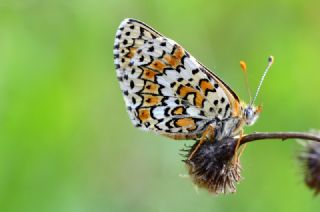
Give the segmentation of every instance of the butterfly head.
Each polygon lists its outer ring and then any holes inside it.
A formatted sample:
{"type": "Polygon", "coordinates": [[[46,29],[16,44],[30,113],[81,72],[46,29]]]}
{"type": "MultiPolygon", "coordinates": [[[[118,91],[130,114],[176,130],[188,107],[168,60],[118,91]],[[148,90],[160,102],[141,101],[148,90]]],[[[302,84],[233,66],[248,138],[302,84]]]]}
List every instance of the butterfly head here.
{"type": "Polygon", "coordinates": [[[260,106],[256,107],[250,104],[244,108],[243,113],[243,118],[245,122],[246,125],[250,126],[254,124],[259,116],[261,111],[262,111],[262,107],[260,106]]]}

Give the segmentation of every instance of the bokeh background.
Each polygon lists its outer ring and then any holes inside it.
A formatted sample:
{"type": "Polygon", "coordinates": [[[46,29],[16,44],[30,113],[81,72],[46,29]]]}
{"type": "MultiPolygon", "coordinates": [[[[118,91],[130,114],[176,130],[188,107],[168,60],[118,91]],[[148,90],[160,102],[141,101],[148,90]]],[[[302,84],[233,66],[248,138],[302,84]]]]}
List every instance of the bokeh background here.
{"type": "Polygon", "coordinates": [[[255,131],[307,131],[312,128],[320,129],[319,61],[320,49],[320,1],[306,1],[274,0],[254,2],[250,1],[212,1],[196,0],[192,1],[170,0],[118,1],[104,0],[1,0],[0,5],[0,211],[6,212],[13,211],[69,211],[223,211],[320,211],[320,197],[315,198],[303,183],[303,172],[295,158],[300,146],[294,141],[266,141],[249,144],[242,158],[244,180],[239,183],[237,194],[213,196],[202,190],[196,191],[190,180],[179,176],[187,173],[178,150],[188,141],[175,141],[135,129],[128,118],[115,73],[112,50],[116,30],[120,22],[127,17],[139,19],[147,23],[165,35],[177,41],[203,63],[213,70],[233,88],[244,101],[248,101],[244,79],[239,67],[239,60],[245,60],[248,65],[250,87],[254,91],[266,64],[267,57],[272,53],[276,62],[267,76],[257,103],[263,103],[264,109],[258,122],[252,127],[246,129],[247,133],[255,131]]]}

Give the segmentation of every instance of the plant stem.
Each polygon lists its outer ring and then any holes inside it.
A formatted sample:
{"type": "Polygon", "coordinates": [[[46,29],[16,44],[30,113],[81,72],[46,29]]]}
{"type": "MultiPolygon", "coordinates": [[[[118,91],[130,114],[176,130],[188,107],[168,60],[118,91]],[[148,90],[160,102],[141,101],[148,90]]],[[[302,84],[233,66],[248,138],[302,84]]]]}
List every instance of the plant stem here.
{"type": "Polygon", "coordinates": [[[318,142],[320,142],[320,136],[310,133],[294,132],[257,132],[250,134],[246,135],[241,138],[240,145],[250,142],[258,140],[273,139],[279,139],[283,140],[290,139],[297,139],[310,140],[318,142]]]}

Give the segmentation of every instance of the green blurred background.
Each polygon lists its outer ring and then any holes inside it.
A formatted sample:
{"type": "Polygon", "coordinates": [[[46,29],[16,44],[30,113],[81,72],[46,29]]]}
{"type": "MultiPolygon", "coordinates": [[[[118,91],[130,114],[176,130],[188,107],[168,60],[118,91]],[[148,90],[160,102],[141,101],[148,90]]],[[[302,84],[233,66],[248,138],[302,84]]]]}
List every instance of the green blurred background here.
{"type": "Polygon", "coordinates": [[[186,141],[179,142],[135,129],[129,120],[115,74],[112,51],[115,32],[120,22],[127,17],[139,19],[147,23],[165,35],[177,41],[203,63],[213,70],[233,88],[244,101],[248,101],[242,73],[239,67],[239,60],[245,60],[248,65],[250,85],[254,91],[265,67],[268,55],[274,54],[275,63],[266,79],[257,102],[263,103],[264,110],[258,122],[245,132],[290,130],[306,131],[312,128],[320,129],[319,90],[320,20],[319,1],[298,1],[282,0],[229,2],[196,0],[192,1],[150,0],[138,1],[84,0],[58,1],[50,0],[1,0],[0,8],[0,211],[69,211],[287,211],[319,211],[320,201],[303,185],[303,172],[295,159],[299,148],[296,142],[265,141],[249,144],[242,158],[244,180],[240,183],[236,194],[215,197],[202,190],[197,193],[190,180],[178,176],[187,173],[178,152],[186,141]]]}

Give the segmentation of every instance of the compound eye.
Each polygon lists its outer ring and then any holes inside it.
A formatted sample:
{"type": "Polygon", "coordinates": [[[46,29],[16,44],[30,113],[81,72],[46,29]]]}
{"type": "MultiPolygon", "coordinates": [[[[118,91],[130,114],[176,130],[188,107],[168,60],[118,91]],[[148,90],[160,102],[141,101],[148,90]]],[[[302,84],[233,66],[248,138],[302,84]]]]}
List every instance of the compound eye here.
{"type": "Polygon", "coordinates": [[[254,115],[254,111],[252,109],[251,111],[251,107],[249,111],[248,109],[246,116],[247,120],[248,120],[252,119],[254,115]]]}
{"type": "Polygon", "coordinates": [[[245,114],[246,120],[248,117],[248,112],[249,111],[245,110],[245,114]]]}
{"type": "Polygon", "coordinates": [[[251,110],[248,108],[249,109],[245,110],[245,115],[247,119],[251,116],[251,110]]]}

